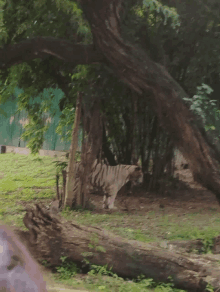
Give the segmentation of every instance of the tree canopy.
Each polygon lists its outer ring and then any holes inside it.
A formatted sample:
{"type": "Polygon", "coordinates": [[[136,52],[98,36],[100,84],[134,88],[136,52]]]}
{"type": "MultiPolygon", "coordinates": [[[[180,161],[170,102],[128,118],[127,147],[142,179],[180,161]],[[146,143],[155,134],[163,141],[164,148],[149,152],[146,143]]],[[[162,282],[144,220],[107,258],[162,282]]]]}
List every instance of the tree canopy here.
{"type": "MultiPolygon", "coordinates": [[[[96,97],[103,98],[102,109],[105,113],[105,122],[107,138],[106,145],[111,144],[112,152],[116,153],[118,162],[131,162],[133,147],[141,158],[144,165],[149,163],[145,145],[148,145],[148,153],[151,145],[158,142],[154,136],[155,130],[163,136],[166,130],[163,144],[169,145],[170,140],[179,148],[190,162],[190,166],[197,178],[218,193],[218,184],[213,175],[218,173],[218,154],[209,141],[188,106],[184,104],[183,99],[195,95],[197,87],[203,83],[215,87],[219,79],[219,13],[218,15],[219,4],[218,0],[207,3],[196,0],[187,2],[166,0],[162,1],[113,1],[99,0],[94,4],[91,0],[71,1],[38,0],[30,3],[25,1],[2,1],[1,30],[0,68],[1,72],[1,102],[11,95],[15,86],[23,87],[24,93],[18,98],[31,116],[36,115],[36,109],[30,107],[30,99],[38,95],[46,88],[60,87],[66,95],[59,104],[62,110],[68,106],[74,106],[77,92],[81,90],[84,94],[84,102],[88,102],[96,97]],[[204,182],[203,177],[210,177],[204,182]],[[128,117],[133,116],[132,122],[128,117]],[[139,150],[135,144],[140,145],[139,150]],[[109,122],[112,117],[114,122],[109,122]]],[[[37,111],[41,112],[41,105],[37,105],[37,111]]],[[[40,142],[36,147],[40,147],[40,142]]]]}

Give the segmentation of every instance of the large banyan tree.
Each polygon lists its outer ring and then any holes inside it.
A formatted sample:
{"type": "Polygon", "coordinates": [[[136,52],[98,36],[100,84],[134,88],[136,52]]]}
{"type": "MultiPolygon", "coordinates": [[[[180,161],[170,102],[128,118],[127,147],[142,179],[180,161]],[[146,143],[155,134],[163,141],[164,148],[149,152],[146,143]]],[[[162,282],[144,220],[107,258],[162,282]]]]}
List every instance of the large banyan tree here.
{"type": "MultiPolygon", "coordinates": [[[[182,100],[188,96],[183,89],[171,76],[164,66],[152,60],[147,53],[148,49],[144,50],[135,44],[127,41],[122,35],[121,26],[121,18],[124,13],[124,2],[120,0],[80,0],[79,3],[91,28],[93,39],[93,45],[86,45],[76,44],[68,40],[50,37],[35,37],[5,45],[0,51],[0,68],[5,69],[17,64],[30,61],[37,58],[44,61],[52,57],[58,59],[60,64],[65,63],[74,68],[77,64],[89,64],[102,63],[112,68],[115,74],[137,93],[139,98],[147,100],[153,107],[161,126],[167,131],[176,147],[183,153],[196,180],[215,194],[220,203],[220,174],[219,167],[220,159],[219,152],[209,140],[202,126],[182,100]]],[[[38,206],[35,210],[29,210],[24,219],[26,227],[32,231],[32,241],[37,240],[37,234],[43,246],[42,252],[49,258],[53,258],[72,248],[71,259],[78,261],[82,261],[81,252],[87,251],[90,240],[88,233],[92,232],[97,233],[99,240],[106,250],[108,257],[103,256],[104,251],[95,250],[90,261],[97,264],[116,264],[112,271],[126,271],[122,265],[122,257],[127,260],[127,266],[134,267],[130,276],[135,276],[136,267],[141,267],[140,273],[144,271],[146,276],[150,275],[160,280],[166,279],[169,274],[175,275],[174,281],[177,286],[193,291],[204,291],[208,276],[210,275],[209,262],[204,262],[207,269],[203,270],[201,257],[194,258],[190,261],[183,256],[156,248],[135,242],[128,242],[97,229],[87,228],[73,224],[61,224],[42,208],[38,206]],[[58,250],[57,254],[53,253],[53,248],[58,250]],[[40,232],[43,228],[46,232],[40,232]]],[[[213,268],[212,283],[216,289],[219,288],[219,272],[213,268]]],[[[60,260],[55,258],[55,262],[60,260]]]]}
{"type": "Polygon", "coordinates": [[[212,191],[220,202],[220,183],[219,160],[219,153],[207,137],[203,128],[189,109],[183,102],[183,98],[188,96],[180,85],[173,79],[164,66],[151,60],[147,53],[134,44],[126,41],[121,35],[120,18],[123,13],[123,0],[117,0],[112,1],[102,0],[81,0],[79,3],[90,25],[93,37],[93,45],[79,45],[66,40],[49,37],[38,37],[7,45],[0,50],[0,54],[1,68],[8,68],[13,65],[39,58],[44,60],[52,56],[73,66],[80,64],[104,63],[111,67],[117,76],[127,84],[131,88],[138,93],[139,98],[147,99],[149,103],[153,106],[161,126],[171,135],[174,145],[181,151],[188,162],[195,179],[208,189],[212,191]]]}

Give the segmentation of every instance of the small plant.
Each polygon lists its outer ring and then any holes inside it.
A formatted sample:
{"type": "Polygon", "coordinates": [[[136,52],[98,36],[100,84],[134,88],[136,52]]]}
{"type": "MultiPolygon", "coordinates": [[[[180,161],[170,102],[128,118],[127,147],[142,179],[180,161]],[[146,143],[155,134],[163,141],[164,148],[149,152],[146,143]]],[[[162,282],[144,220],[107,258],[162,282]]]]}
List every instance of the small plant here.
{"type": "Polygon", "coordinates": [[[77,274],[78,270],[78,269],[75,263],[68,261],[67,262],[67,257],[63,256],[65,257],[61,257],[62,265],[58,267],[56,267],[58,274],[58,278],[64,280],[70,279],[70,278],[75,276],[77,274]]]}
{"type": "Polygon", "coordinates": [[[108,265],[106,264],[105,266],[93,265],[91,265],[91,270],[87,273],[90,275],[100,275],[111,276],[115,276],[115,274],[110,270],[112,270],[112,266],[109,270],[108,267],[108,265]]]}
{"type": "Polygon", "coordinates": [[[155,287],[156,284],[155,283],[153,279],[152,278],[146,279],[144,275],[140,275],[135,281],[135,283],[139,283],[142,287],[143,288],[151,288],[155,287]]]}
{"type": "Polygon", "coordinates": [[[202,253],[207,254],[205,253],[210,253],[212,252],[213,244],[214,246],[213,239],[214,238],[210,238],[206,237],[208,238],[203,238],[202,242],[203,241],[202,253]]]}
{"type": "Polygon", "coordinates": [[[212,292],[214,292],[214,289],[212,285],[208,283],[206,287],[205,291],[212,292]]]}
{"type": "Polygon", "coordinates": [[[164,291],[165,292],[171,292],[171,291],[175,292],[179,291],[180,292],[185,290],[179,290],[181,289],[174,288],[174,285],[173,280],[171,276],[168,277],[168,280],[171,282],[167,283],[155,282],[152,278],[146,279],[144,275],[140,275],[135,281],[138,285],[139,288],[140,286],[143,291],[149,291],[149,289],[154,289],[154,291],[160,292],[164,291]]]}
{"type": "Polygon", "coordinates": [[[44,267],[50,267],[51,266],[50,262],[49,264],[47,260],[42,260],[41,262],[44,267]]]}

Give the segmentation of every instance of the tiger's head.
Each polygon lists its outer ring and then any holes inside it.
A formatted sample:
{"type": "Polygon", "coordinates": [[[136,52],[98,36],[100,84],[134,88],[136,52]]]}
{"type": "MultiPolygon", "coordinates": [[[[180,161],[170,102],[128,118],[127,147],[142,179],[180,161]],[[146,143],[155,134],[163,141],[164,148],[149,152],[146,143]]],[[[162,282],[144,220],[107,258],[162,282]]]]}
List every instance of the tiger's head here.
{"type": "Polygon", "coordinates": [[[140,166],[136,165],[133,166],[133,171],[131,172],[129,176],[129,181],[130,179],[133,183],[135,185],[139,183],[142,183],[143,181],[143,175],[142,168],[140,166]]]}

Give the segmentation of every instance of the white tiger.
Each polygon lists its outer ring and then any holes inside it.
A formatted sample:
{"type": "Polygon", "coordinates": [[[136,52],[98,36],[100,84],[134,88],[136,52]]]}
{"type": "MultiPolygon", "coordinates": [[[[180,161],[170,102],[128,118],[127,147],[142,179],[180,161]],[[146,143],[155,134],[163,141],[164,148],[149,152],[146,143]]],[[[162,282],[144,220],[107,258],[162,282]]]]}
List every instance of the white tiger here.
{"type": "MultiPolygon", "coordinates": [[[[96,159],[92,166],[90,180],[92,187],[101,187],[104,193],[103,204],[103,208],[108,209],[114,209],[114,204],[117,194],[122,187],[129,181],[131,181],[135,183],[143,178],[143,174],[141,168],[136,165],[124,165],[110,166],[105,164],[97,163],[96,159]]],[[[79,177],[76,175],[76,182],[74,188],[74,193],[78,186],[79,177]]],[[[79,167],[83,167],[81,163],[76,164],[76,174],[78,173],[79,167]]]]}

